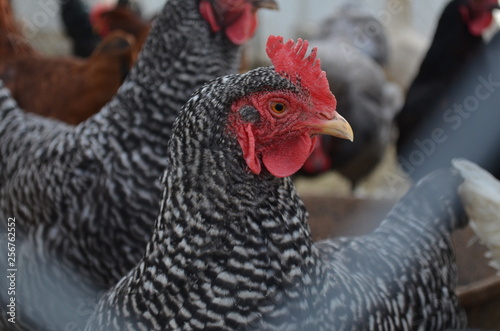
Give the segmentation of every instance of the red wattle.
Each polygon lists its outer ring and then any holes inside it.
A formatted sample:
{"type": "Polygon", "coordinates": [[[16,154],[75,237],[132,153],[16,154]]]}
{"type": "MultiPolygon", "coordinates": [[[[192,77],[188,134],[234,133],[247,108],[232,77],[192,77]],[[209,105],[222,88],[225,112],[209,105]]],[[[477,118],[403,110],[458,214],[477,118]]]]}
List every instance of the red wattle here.
{"type": "Polygon", "coordinates": [[[332,164],[331,160],[324,150],[321,141],[321,139],[317,139],[313,151],[304,164],[302,168],[306,173],[311,174],[316,174],[325,172],[330,169],[332,164]]]}
{"type": "Polygon", "coordinates": [[[220,26],[217,22],[213,8],[210,2],[206,1],[207,0],[202,0],[199,5],[199,10],[202,16],[209,24],[211,28],[211,31],[215,33],[221,30],[220,26]]]}
{"type": "Polygon", "coordinates": [[[111,10],[112,6],[108,4],[101,4],[97,3],[91,10],[89,16],[90,21],[92,26],[102,38],[106,36],[110,33],[110,28],[108,20],[103,18],[103,14],[111,10]]]}
{"type": "Polygon", "coordinates": [[[469,24],[469,30],[471,34],[477,36],[481,36],[485,29],[489,27],[493,19],[493,17],[491,13],[484,13],[477,17],[472,21],[469,24]]]}
{"type": "Polygon", "coordinates": [[[225,30],[226,35],[230,41],[236,45],[242,45],[247,41],[254,35],[257,25],[257,17],[255,13],[251,4],[246,4],[243,12],[240,17],[239,17],[226,27],[225,30]]]}
{"type": "Polygon", "coordinates": [[[493,15],[489,12],[482,12],[476,15],[472,14],[469,8],[464,5],[459,6],[459,11],[461,15],[463,20],[466,24],[470,33],[474,36],[481,36],[485,29],[489,27],[493,19],[493,15]]]}
{"type": "Polygon", "coordinates": [[[313,150],[315,145],[315,138],[311,138],[308,134],[303,134],[282,144],[277,144],[275,148],[271,148],[262,154],[262,160],[265,166],[270,173],[277,177],[284,177],[291,176],[301,168],[313,150]]]}

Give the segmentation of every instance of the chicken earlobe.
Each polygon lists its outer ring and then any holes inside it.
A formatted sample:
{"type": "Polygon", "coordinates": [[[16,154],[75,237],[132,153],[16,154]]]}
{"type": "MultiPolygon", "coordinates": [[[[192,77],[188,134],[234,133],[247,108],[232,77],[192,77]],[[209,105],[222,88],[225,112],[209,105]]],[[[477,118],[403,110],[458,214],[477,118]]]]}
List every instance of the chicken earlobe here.
{"type": "Polygon", "coordinates": [[[220,31],[222,28],[217,19],[213,8],[210,2],[208,1],[201,1],[199,5],[199,10],[202,16],[208,23],[213,34],[214,33],[220,31]]]}
{"type": "Polygon", "coordinates": [[[250,169],[254,174],[260,174],[261,170],[261,165],[256,153],[255,146],[255,138],[252,129],[251,124],[247,124],[243,126],[243,130],[239,130],[238,135],[238,141],[242,150],[245,161],[250,169]]]}
{"type": "Polygon", "coordinates": [[[242,45],[249,39],[253,36],[257,27],[257,18],[256,13],[253,9],[252,4],[245,4],[244,9],[240,17],[236,20],[230,23],[226,28],[225,32],[228,39],[236,45],[242,45]]]}

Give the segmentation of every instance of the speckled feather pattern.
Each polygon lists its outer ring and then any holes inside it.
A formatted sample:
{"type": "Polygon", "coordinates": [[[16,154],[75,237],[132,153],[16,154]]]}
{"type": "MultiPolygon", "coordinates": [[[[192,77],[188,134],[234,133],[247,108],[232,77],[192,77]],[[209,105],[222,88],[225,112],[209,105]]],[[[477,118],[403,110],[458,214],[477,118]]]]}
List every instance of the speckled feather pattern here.
{"type": "MultiPolygon", "coordinates": [[[[26,272],[21,287],[27,296],[18,295],[27,312],[31,303],[36,309],[37,293],[42,298],[64,288],[63,283],[81,288],[95,299],[95,290],[105,288],[114,283],[139,261],[151,236],[161,190],[159,179],[166,165],[166,148],[174,120],[194,89],[212,78],[236,71],[238,63],[238,47],[230,43],[222,33],[211,34],[208,25],[199,15],[197,0],[170,0],[155,22],[149,38],[137,62],[116,96],[98,114],[76,127],[26,114],[18,108],[5,88],[0,89],[0,215],[5,222],[8,217],[16,217],[18,244],[25,242],[26,260],[19,261],[26,269],[49,268],[46,283],[36,284],[26,272]],[[39,266],[51,262],[55,267],[39,266]],[[59,264],[68,273],[61,272],[59,264]],[[61,276],[55,280],[53,274],[61,276]]],[[[35,316],[34,320],[42,320],[44,316],[35,316]]],[[[65,315],[56,309],[57,315],[65,315]]]]}
{"type": "Polygon", "coordinates": [[[248,329],[271,330],[440,330],[465,326],[465,316],[458,306],[454,290],[457,281],[450,235],[454,229],[466,224],[463,210],[455,203],[460,177],[449,171],[438,172],[420,183],[399,202],[377,230],[366,236],[355,238],[343,238],[313,243],[307,221],[307,213],[290,180],[276,178],[265,171],[259,175],[252,174],[247,167],[236,139],[227,128],[227,114],[232,102],[245,95],[264,90],[288,90],[292,93],[301,93],[299,88],[270,68],[262,68],[245,74],[220,78],[205,86],[187,103],[176,124],[168,151],[168,165],[163,177],[164,189],[154,233],[144,258],[130,273],[104,295],[87,326],[87,330],[239,330],[248,329]]]}

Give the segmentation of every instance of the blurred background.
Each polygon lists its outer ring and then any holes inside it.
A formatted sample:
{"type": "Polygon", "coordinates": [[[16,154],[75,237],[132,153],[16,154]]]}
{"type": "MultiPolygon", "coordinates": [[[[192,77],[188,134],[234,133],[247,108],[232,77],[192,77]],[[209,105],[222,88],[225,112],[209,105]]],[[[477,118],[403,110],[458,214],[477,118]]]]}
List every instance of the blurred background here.
{"type": "MultiPolygon", "coordinates": [[[[439,18],[447,0],[356,0],[349,3],[366,9],[371,15],[379,20],[388,36],[389,48],[389,65],[383,66],[388,79],[396,82],[401,88],[402,97],[410,84],[431,41],[439,18]]],[[[281,35],[287,38],[307,38],[317,34],[321,22],[331,15],[347,2],[343,0],[285,0],[280,0],[280,11],[259,11],[260,24],[254,39],[245,47],[245,69],[268,64],[264,50],[267,38],[270,34],[281,35]]],[[[63,55],[71,53],[71,40],[65,35],[60,13],[60,0],[49,0],[31,1],[11,0],[17,18],[24,27],[24,33],[30,43],[43,53],[50,55],[63,55]]],[[[396,199],[406,191],[409,183],[396,166],[394,148],[390,143],[379,165],[358,183],[354,192],[357,197],[383,198],[396,199]]],[[[342,196],[350,196],[353,192],[349,181],[335,172],[330,172],[317,176],[297,179],[298,190],[307,194],[342,196]]],[[[150,20],[162,7],[166,0],[138,0],[134,2],[144,19],[150,20]]],[[[100,4],[114,5],[118,0],[83,0],[90,10],[100,4]]],[[[499,20],[499,13],[495,11],[495,18],[499,20]]]]}
{"type": "MultiPolygon", "coordinates": [[[[280,11],[259,11],[260,23],[255,36],[244,48],[242,71],[269,64],[264,50],[267,37],[272,34],[295,39],[299,37],[317,41],[323,69],[332,75],[330,85],[339,102],[337,109],[353,126],[356,142],[361,145],[361,152],[347,142],[334,148],[334,154],[346,155],[356,164],[366,165],[366,169],[360,169],[348,164],[329,171],[294,177],[297,187],[311,215],[311,227],[315,240],[334,235],[352,235],[364,233],[373,229],[397,200],[405,193],[412,181],[401,169],[397,161],[396,146],[398,132],[392,125],[397,112],[406,106],[410,88],[419,70],[422,61],[434,39],[434,34],[443,10],[451,0],[278,0],[280,11]],[[320,42],[330,41],[329,36],[318,38],[322,33],[322,24],[347,3],[354,8],[362,8],[363,13],[357,13],[365,19],[365,26],[357,26],[362,33],[357,34],[355,18],[342,34],[342,14],[338,16],[333,45],[348,46],[329,53],[329,46],[320,42]],[[359,47],[361,52],[367,51],[372,58],[366,59],[351,51],[350,46],[359,47]],[[364,132],[363,121],[371,123],[376,132],[364,132]],[[360,154],[373,147],[377,156],[360,154]],[[363,115],[363,120],[356,120],[356,111],[363,115]],[[374,31],[384,35],[380,40],[374,31]],[[370,25],[374,17],[378,25],[370,25]],[[376,57],[378,50],[382,54],[380,59],[376,57]],[[351,32],[354,39],[346,40],[351,32]],[[388,113],[386,118],[380,118],[384,112],[388,113]],[[333,67],[328,62],[335,58],[333,67]],[[344,170],[350,167],[353,172],[344,170]],[[352,119],[345,115],[350,113],[352,119]]],[[[16,16],[29,43],[42,53],[49,55],[72,55],[72,44],[66,34],[60,11],[60,3],[68,0],[11,0],[16,16]]],[[[484,249],[475,242],[476,238],[467,229],[457,233],[454,238],[459,254],[460,285],[474,284],[493,275],[493,270],[487,267],[483,257],[484,249]]],[[[500,277],[493,280],[495,291],[483,286],[476,290],[463,289],[462,293],[472,293],[475,299],[478,291],[491,293],[491,299],[471,303],[469,311],[477,310],[476,322],[485,320],[484,316],[500,316],[500,277]]],[[[161,9],[166,0],[132,0],[145,22],[151,20],[161,9]]],[[[496,56],[492,66],[473,76],[470,86],[466,86],[459,100],[464,104],[477,86],[476,77],[485,77],[496,70],[496,56]]],[[[493,23],[476,38],[485,44],[497,33],[500,20],[500,10],[495,10],[493,23]]],[[[442,29],[457,44],[468,39],[459,33],[468,34],[466,28],[454,30],[454,25],[442,29]]],[[[437,67],[445,67],[453,56],[440,56],[449,52],[450,44],[438,46],[437,67]]],[[[101,4],[114,5],[119,0],[84,0],[89,10],[101,4]]],[[[444,87],[454,80],[455,67],[443,77],[434,77],[444,87]]],[[[453,98],[434,87],[432,79],[426,82],[431,94],[442,95],[445,101],[453,98]]],[[[416,107],[418,111],[427,109],[424,99],[419,97],[416,107]]],[[[496,317],[495,324],[479,325],[486,328],[500,327],[500,320],[496,317]]],[[[427,145],[412,156],[424,155],[427,145]]],[[[455,64],[460,70],[463,66],[459,58],[455,64]]],[[[466,53],[474,51],[465,47],[462,51],[466,53]]],[[[490,104],[497,99],[491,97],[490,104]]]]}
{"type": "MultiPolygon", "coordinates": [[[[264,44],[268,34],[278,34],[288,38],[295,37],[297,33],[307,25],[316,23],[328,16],[337,8],[346,2],[343,0],[282,0],[280,12],[264,11],[259,12],[261,22],[256,39],[264,44]]],[[[34,23],[37,28],[37,35],[51,35],[56,36],[61,35],[62,24],[60,18],[58,0],[23,1],[19,0],[13,0],[13,5],[17,16],[23,19],[34,23]],[[44,12],[50,15],[43,15],[39,12],[44,12]],[[46,20],[41,16],[47,16],[46,20]],[[50,7],[50,11],[45,10],[50,7]]],[[[422,0],[418,1],[411,1],[412,13],[412,26],[426,38],[432,37],[436,22],[442,9],[447,2],[446,0],[422,0]]],[[[151,17],[161,9],[166,0],[141,0],[137,2],[145,17],[151,17]]],[[[387,10],[387,0],[356,0],[371,9],[375,14],[387,10]]],[[[84,0],[91,7],[99,3],[113,3],[117,0],[84,0]]]]}

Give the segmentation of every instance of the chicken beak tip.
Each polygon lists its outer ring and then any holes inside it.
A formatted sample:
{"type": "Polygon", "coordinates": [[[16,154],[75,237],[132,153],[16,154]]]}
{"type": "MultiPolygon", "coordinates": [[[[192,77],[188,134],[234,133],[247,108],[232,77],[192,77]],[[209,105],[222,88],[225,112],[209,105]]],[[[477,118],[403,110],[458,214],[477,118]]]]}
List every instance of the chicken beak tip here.
{"type": "Polygon", "coordinates": [[[343,128],[337,130],[339,131],[336,132],[341,133],[339,134],[344,136],[338,136],[336,137],[343,138],[352,142],[354,141],[354,134],[352,129],[350,125],[346,122],[343,128]]]}
{"type": "Polygon", "coordinates": [[[348,140],[352,142],[354,141],[354,134],[352,128],[348,122],[339,114],[336,111],[333,118],[329,120],[323,121],[319,128],[319,134],[325,134],[348,140]]]}

